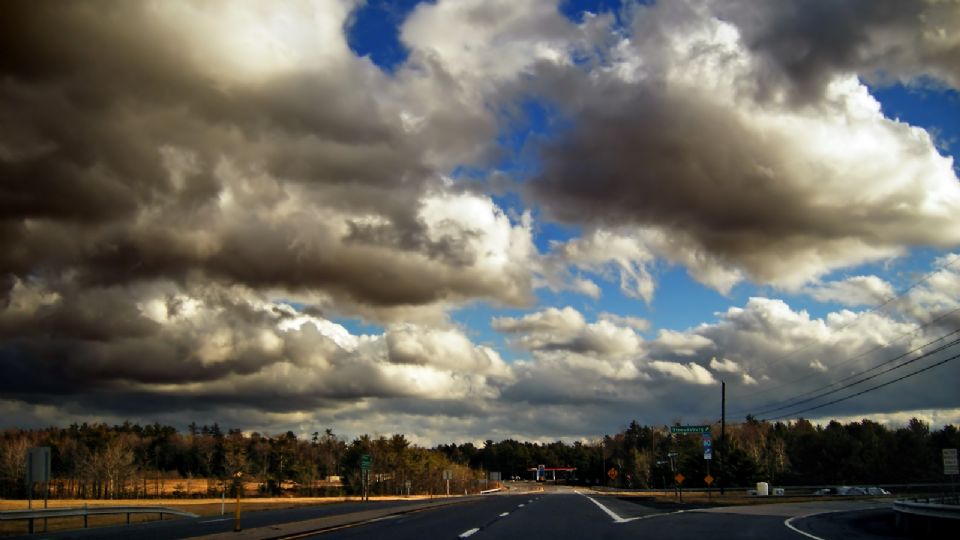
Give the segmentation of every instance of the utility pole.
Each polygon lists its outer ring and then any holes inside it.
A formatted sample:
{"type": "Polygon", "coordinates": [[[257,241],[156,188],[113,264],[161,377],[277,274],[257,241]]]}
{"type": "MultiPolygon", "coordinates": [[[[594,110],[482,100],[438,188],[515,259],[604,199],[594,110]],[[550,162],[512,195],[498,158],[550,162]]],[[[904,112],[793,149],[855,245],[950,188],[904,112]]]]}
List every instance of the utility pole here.
{"type": "Polygon", "coordinates": [[[718,457],[720,494],[724,496],[725,476],[725,468],[724,468],[726,444],[725,433],[725,382],[721,381],[722,394],[721,395],[721,433],[718,457]]]}

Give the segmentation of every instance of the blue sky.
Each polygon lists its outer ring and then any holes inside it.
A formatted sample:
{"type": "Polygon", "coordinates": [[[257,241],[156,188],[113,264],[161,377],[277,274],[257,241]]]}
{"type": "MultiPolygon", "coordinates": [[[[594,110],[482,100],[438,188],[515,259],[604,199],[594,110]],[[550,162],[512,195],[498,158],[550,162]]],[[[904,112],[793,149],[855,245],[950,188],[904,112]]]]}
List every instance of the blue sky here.
{"type": "Polygon", "coordinates": [[[95,14],[78,2],[23,8],[1,38],[0,85],[0,167],[7,180],[0,197],[0,375],[0,414],[21,427],[76,421],[198,422],[271,432],[403,433],[418,443],[496,439],[585,440],[618,430],[633,419],[649,424],[715,420],[720,381],[727,383],[729,409],[748,412],[842,381],[900,355],[920,358],[871,385],[941,361],[949,362],[816,411],[813,420],[864,418],[899,424],[916,417],[937,425],[960,422],[953,349],[926,356],[923,345],[960,326],[960,78],[954,58],[960,56],[960,10],[953,4],[903,1],[895,14],[876,3],[826,2],[811,11],[806,0],[633,2],[540,0],[230,2],[107,3],[95,14]]]}

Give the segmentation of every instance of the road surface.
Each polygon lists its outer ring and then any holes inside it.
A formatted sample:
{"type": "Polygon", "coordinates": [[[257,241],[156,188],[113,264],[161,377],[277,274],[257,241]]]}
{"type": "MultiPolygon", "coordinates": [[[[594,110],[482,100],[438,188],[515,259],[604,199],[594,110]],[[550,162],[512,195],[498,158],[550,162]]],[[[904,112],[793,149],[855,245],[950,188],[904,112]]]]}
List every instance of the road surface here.
{"type": "Polygon", "coordinates": [[[889,526],[890,501],[835,501],[710,508],[680,507],[637,498],[629,499],[561,486],[542,492],[500,494],[442,503],[426,503],[419,501],[338,504],[319,507],[257,512],[244,516],[242,533],[232,533],[232,520],[219,518],[200,518],[36,536],[31,538],[90,538],[143,540],[204,537],[210,540],[284,538],[314,538],[324,540],[358,540],[388,538],[393,540],[446,539],[481,540],[507,538],[560,540],[567,539],[626,539],[645,538],[695,540],[755,539],[772,540],[892,539],[901,537],[889,526]]]}

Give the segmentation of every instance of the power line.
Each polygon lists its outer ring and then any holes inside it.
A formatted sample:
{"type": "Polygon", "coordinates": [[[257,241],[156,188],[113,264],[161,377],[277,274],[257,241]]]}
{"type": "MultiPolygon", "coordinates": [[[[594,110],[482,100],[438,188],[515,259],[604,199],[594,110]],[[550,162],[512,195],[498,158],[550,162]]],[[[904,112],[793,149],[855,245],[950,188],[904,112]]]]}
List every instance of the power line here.
{"type": "Polygon", "coordinates": [[[960,353],[951,357],[926,367],[892,380],[869,388],[848,396],[841,398],[819,405],[807,408],[764,420],[776,420],[795,416],[799,414],[815,410],[851,399],[867,393],[890,385],[914,376],[954,360],[960,357],[960,353]]]}
{"type": "MultiPolygon", "coordinates": [[[[786,409],[824,397],[858,385],[890,372],[904,367],[925,358],[954,346],[960,343],[960,338],[953,341],[905,362],[851,383],[795,402],[786,404],[775,408],[767,409],[758,412],[753,416],[757,416],[786,409]]],[[[885,365],[900,359],[950,335],[960,332],[959,329],[947,335],[922,346],[900,355],[877,366],[853,375],[849,376],[821,389],[825,389],[877,369],[885,365]]],[[[787,401],[791,401],[807,394],[802,394],[787,401]]]]}
{"type": "MultiPolygon", "coordinates": [[[[789,398],[787,400],[770,402],[762,407],[769,407],[775,404],[793,400],[835,385],[851,378],[878,368],[901,357],[938,341],[960,331],[958,330],[945,335],[922,346],[912,350],[892,360],[880,364],[862,372],[851,375],[836,382],[825,385],[789,398]]],[[[950,316],[960,312],[960,306],[929,321],[910,331],[901,334],[890,343],[895,343],[909,336],[918,334],[926,327],[933,325],[950,316]]],[[[831,366],[832,370],[849,364],[858,359],[883,349],[888,348],[891,344],[882,344],[831,366]]],[[[792,383],[785,383],[771,389],[779,389],[791,384],[810,379],[821,373],[814,373],[809,375],[794,379],[792,383]]],[[[743,408],[735,411],[731,414],[736,415],[753,412],[753,408],[743,408]]],[[[760,413],[771,412],[766,410],[760,413]]]]}
{"type": "MultiPolygon", "coordinates": [[[[921,278],[893,296],[890,297],[880,304],[860,313],[852,320],[836,329],[836,331],[841,331],[851,326],[865,315],[879,310],[885,307],[895,300],[900,299],[907,293],[929,279],[937,273],[950,267],[960,261],[960,254],[954,255],[951,260],[933,269],[921,278]]],[[[817,375],[816,373],[766,389],[758,391],[747,395],[746,398],[762,395],[796,383],[817,375]]],[[[812,342],[773,359],[772,362],[778,362],[819,344],[812,342]]],[[[860,356],[849,359],[851,361],[860,356]]],[[[838,367],[844,364],[840,364],[834,367],[838,367]]],[[[932,321],[926,325],[932,324],[932,321]]],[[[870,351],[863,354],[869,354],[870,351]]],[[[959,309],[950,313],[958,311],[959,309]]]]}

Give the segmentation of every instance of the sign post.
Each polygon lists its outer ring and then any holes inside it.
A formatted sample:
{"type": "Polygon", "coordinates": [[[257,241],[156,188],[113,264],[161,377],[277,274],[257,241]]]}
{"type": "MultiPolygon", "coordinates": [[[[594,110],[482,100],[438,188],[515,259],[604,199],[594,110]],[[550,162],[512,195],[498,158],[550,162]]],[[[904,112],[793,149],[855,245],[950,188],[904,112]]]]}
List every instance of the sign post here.
{"type": "Polygon", "coordinates": [[[369,501],[369,472],[372,466],[372,457],[368,454],[362,454],[360,462],[361,468],[362,494],[361,501],[369,501]]]}
{"type": "MultiPolygon", "coordinates": [[[[32,509],[32,496],[35,482],[43,482],[44,504],[44,510],[48,507],[49,482],[51,467],[51,451],[50,447],[33,447],[28,449],[27,458],[27,467],[26,476],[28,496],[28,509],[32,509]]],[[[30,520],[30,528],[29,533],[33,535],[33,520],[30,520]]],[[[44,532],[47,532],[47,521],[44,517],[44,532]]]]}
{"type": "Polygon", "coordinates": [[[704,452],[704,458],[706,461],[706,466],[707,478],[711,479],[707,484],[708,501],[712,499],[712,494],[711,489],[712,477],[710,474],[710,467],[712,459],[712,438],[710,432],[706,432],[702,434],[702,441],[704,452]]]}
{"type": "Polygon", "coordinates": [[[234,475],[235,481],[236,501],[234,523],[234,531],[237,532],[241,531],[241,496],[242,484],[242,471],[237,471],[234,475]]]}
{"type": "Polygon", "coordinates": [[[446,495],[449,496],[450,494],[450,481],[453,475],[452,470],[443,470],[443,478],[446,482],[446,495]]]}

